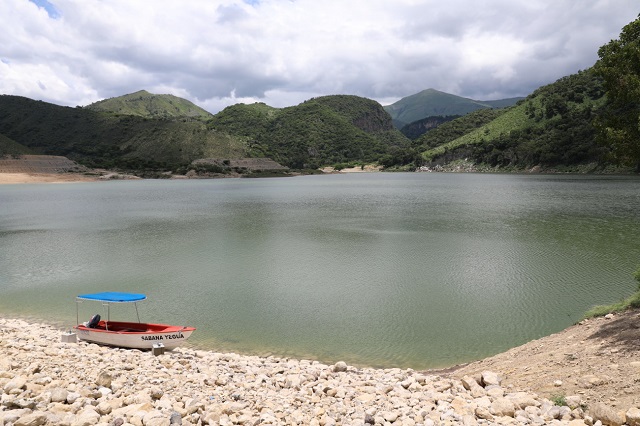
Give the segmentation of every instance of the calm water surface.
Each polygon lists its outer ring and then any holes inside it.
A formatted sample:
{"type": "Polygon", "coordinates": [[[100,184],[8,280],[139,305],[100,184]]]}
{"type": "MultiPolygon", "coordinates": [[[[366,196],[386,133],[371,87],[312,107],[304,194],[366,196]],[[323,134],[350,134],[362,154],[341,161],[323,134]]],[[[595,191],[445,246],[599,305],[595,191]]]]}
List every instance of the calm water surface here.
{"type": "MultiPolygon", "coordinates": [[[[637,288],[631,273],[640,265],[640,179],[629,177],[592,177],[450,174],[355,174],[255,180],[137,181],[0,186],[0,315],[35,317],[69,327],[76,321],[75,294],[106,290],[146,292],[151,299],[138,306],[143,320],[197,326],[191,344],[215,350],[306,358],[373,366],[422,368],[445,366],[486,356],[562,329],[578,320],[589,306],[621,300],[637,288]]],[[[81,304],[81,321],[96,312],[104,313],[101,306],[81,304]]],[[[111,309],[111,317],[136,318],[123,305],[111,309]]]]}

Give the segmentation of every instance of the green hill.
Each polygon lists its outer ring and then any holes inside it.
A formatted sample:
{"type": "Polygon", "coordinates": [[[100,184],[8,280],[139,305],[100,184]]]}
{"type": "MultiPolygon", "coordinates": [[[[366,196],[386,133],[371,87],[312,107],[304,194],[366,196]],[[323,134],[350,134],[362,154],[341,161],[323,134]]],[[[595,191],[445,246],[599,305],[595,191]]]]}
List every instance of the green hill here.
{"type": "Polygon", "coordinates": [[[203,122],[189,118],[153,119],[132,115],[116,115],[84,108],[63,107],[18,96],[1,95],[0,100],[0,133],[37,154],[62,155],[86,165],[98,167],[160,168],[186,164],[198,158],[213,157],[239,158],[246,155],[246,147],[241,138],[208,129],[203,122]]]}
{"type": "Polygon", "coordinates": [[[410,123],[432,116],[465,115],[476,110],[486,108],[500,108],[513,105],[522,98],[514,98],[491,101],[478,101],[446,93],[433,89],[429,89],[401,99],[393,104],[383,107],[392,118],[395,126],[401,128],[410,123]]]}
{"type": "MultiPolygon", "coordinates": [[[[403,149],[409,145],[409,140],[393,127],[389,116],[378,103],[369,99],[340,95],[315,98],[293,107],[278,109],[259,103],[248,105],[239,104],[229,107],[207,120],[167,116],[145,117],[131,113],[115,112],[109,108],[78,108],[63,107],[22,97],[3,95],[0,99],[0,134],[5,136],[0,141],[0,148],[10,153],[32,153],[64,156],[91,167],[142,169],[174,169],[201,158],[271,157],[284,165],[294,168],[308,168],[352,162],[375,162],[393,150],[403,149]]],[[[135,94],[113,99],[127,103],[135,94]]],[[[138,101],[130,105],[141,105],[138,101]]]]}
{"type": "Polygon", "coordinates": [[[216,115],[208,122],[210,127],[215,129],[246,138],[250,154],[254,156],[267,156],[290,168],[314,168],[326,165],[353,162],[375,162],[393,147],[408,146],[408,139],[393,127],[390,117],[378,103],[372,100],[355,96],[341,95],[333,95],[310,99],[296,106],[278,109],[259,103],[249,105],[239,104],[228,107],[216,115]]]}
{"type": "Polygon", "coordinates": [[[605,162],[606,148],[596,143],[596,133],[592,123],[604,104],[604,92],[601,81],[591,69],[561,79],[552,84],[540,88],[513,107],[492,112],[493,116],[487,111],[480,111],[442,125],[437,129],[424,135],[416,141],[416,145],[423,148],[423,158],[429,163],[446,163],[464,158],[476,163],[490,166],[524,168],[539,166],[545,167],[572,166],[605,162]]]}
{"type": "Polygon", "coordinates": [[[85,107],[83,107],[90,110],[125,115],[131,115],[154,118],[164,118],[187,117],[203,119],[211,118],[212,114],[197,106],[188,100],[168,94],[160,95],[152,94],[146,91],[142,90],[137,92],[118,97],[111,98],[96,102],[85,107]]]}
{"type": "Polygon", "coordinates": [[[227,133],[245,137],[255,138],[266,130],[270,122],[279,114],[280,110],[262,103],[255,103],[253,104],[237,104],[227,107],[212,117],[208,122],[209,128],[216,129],[227,133]]]}

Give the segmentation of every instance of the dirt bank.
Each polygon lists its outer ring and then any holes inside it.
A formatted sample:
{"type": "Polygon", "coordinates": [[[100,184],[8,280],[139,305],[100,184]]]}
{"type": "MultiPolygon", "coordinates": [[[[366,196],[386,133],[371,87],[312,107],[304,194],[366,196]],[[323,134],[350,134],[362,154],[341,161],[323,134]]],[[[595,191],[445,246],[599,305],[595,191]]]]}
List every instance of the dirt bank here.
{"type": "Polygon", "coordinates": [[[99,178],[96,176],[92,176],[75,173],[0,173],[0,184],[36,183],[57,183],[80,182],[94,181],[99,178]]]}
{"type": "Polygon", "coordinates": [[[503,375],[505,379],[503,385],[512,385],[520,389],[530,391],[544,397],[576,395],[581,395],[587,405],[597,402],[602,402],[615,407],[640,407],[640,310],[632,310],[624,313],[586,320],[563,331],[528,343],[492,357],[463,366],[450,373],[452,377],[460,378],[465,375],[472,375],[485,370],[490,370],[503,375]]]}

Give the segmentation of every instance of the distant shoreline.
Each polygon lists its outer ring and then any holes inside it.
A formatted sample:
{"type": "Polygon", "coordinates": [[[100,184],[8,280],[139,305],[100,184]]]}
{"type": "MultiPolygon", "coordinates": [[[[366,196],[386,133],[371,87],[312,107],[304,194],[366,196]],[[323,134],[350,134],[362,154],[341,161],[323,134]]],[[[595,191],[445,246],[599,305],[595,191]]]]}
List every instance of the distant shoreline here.
{"type": "Polygon", "coordinates": [[[37,183],[61,183],[97,181],[99,177],[75,173],[0,173],[0,184],[14,184],[37,183]]]}

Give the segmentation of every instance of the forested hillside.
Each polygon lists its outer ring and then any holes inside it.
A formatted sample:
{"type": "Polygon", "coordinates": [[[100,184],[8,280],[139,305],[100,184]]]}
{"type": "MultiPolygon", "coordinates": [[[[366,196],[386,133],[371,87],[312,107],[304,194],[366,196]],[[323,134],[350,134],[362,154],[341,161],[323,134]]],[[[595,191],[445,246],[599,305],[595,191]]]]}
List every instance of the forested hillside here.
{"type": "MultiPolygon", "coordinates": [[[[81,108],[63,107],[22,97],[3,95],[0,99],[0,133],[36,154],[61,155],[88,166],[111,168],[115,167],[136,169],[145,168],[165,169],[188,163],[197,158],[220,156],[233,158],[244,156],[246,149],[242,141],[227,134],[210,130],[200,121],[186,118],[152,119],[131,115],[118,115],[81,108]]],[[[0,152],[2,154],[11,154],[11,152],[0,152]]]]}
{"type": "Polygon", "coordinates": [[[618,40],[613,40],[599,49],[598,54],[600,59],[595,66],[595,71],[603,80],[603,86],[607,94],[605,106],[595,122],[600,142],[609,148],[612,159],[618,163],[634,167],[636,171],[640,173],[640,14],[637,19],[624,27],[618,40]]]}
{"type": "Polygon", "coordinates": [[[250,153],[255,156],[266,156],[292,168],[316,168],[327,165],[355,162],[376,162],[393,147],[407,147],[409,140],[393,127],[390,117],[377,102],[361,97],[342,95],[334,95],[310,99],[299,105],[278,110],[262,104],[244,105],[236,105],[227,108],[215,116],[209,123],[211,127],[246,137],[250,153]]]}
{"type": "Polygon", "coordinates": [[[483,110],[444,124],[415,141],[423,150],[423,158],[430,164],[442,164],[464,158],[477,164],[482,164],[492,167],[529,168],[537,165],[546,168],[562,166],[573,166],[594,163],[604,165],[606,148],[596,142],[596,132],[593,122],[604,106],[604,91],[601,80],[591,69],[561,79],[554,83],[540,88],[516,106],[502,110],[483,110]]]}
{"type": "Polygon", "coordinates": [[[376,101],[352,96],[330,96],[312,99],[297,106],[281,109],[272,108],[264,104],[234,105],[207,119],[176,115],[157,117],[142,116],[138,108],[120,109],[116,113],[112,109],[133,99],[132,105],[138,105],[140,91],[135,96],[127,95],[122,99],[112,98],[103,111],[92,108],[68,108],[20,97],[4,95],[0,97],[0,155],[27,153],[62,155],[91,167],[164,170],[181,168],[198,158],[272,157],[286,166],[297,168],[310,168],[353,162],[376,162],[393,148],[408,147],[409,140],[393,127],[390,118],[376,101]]]}

